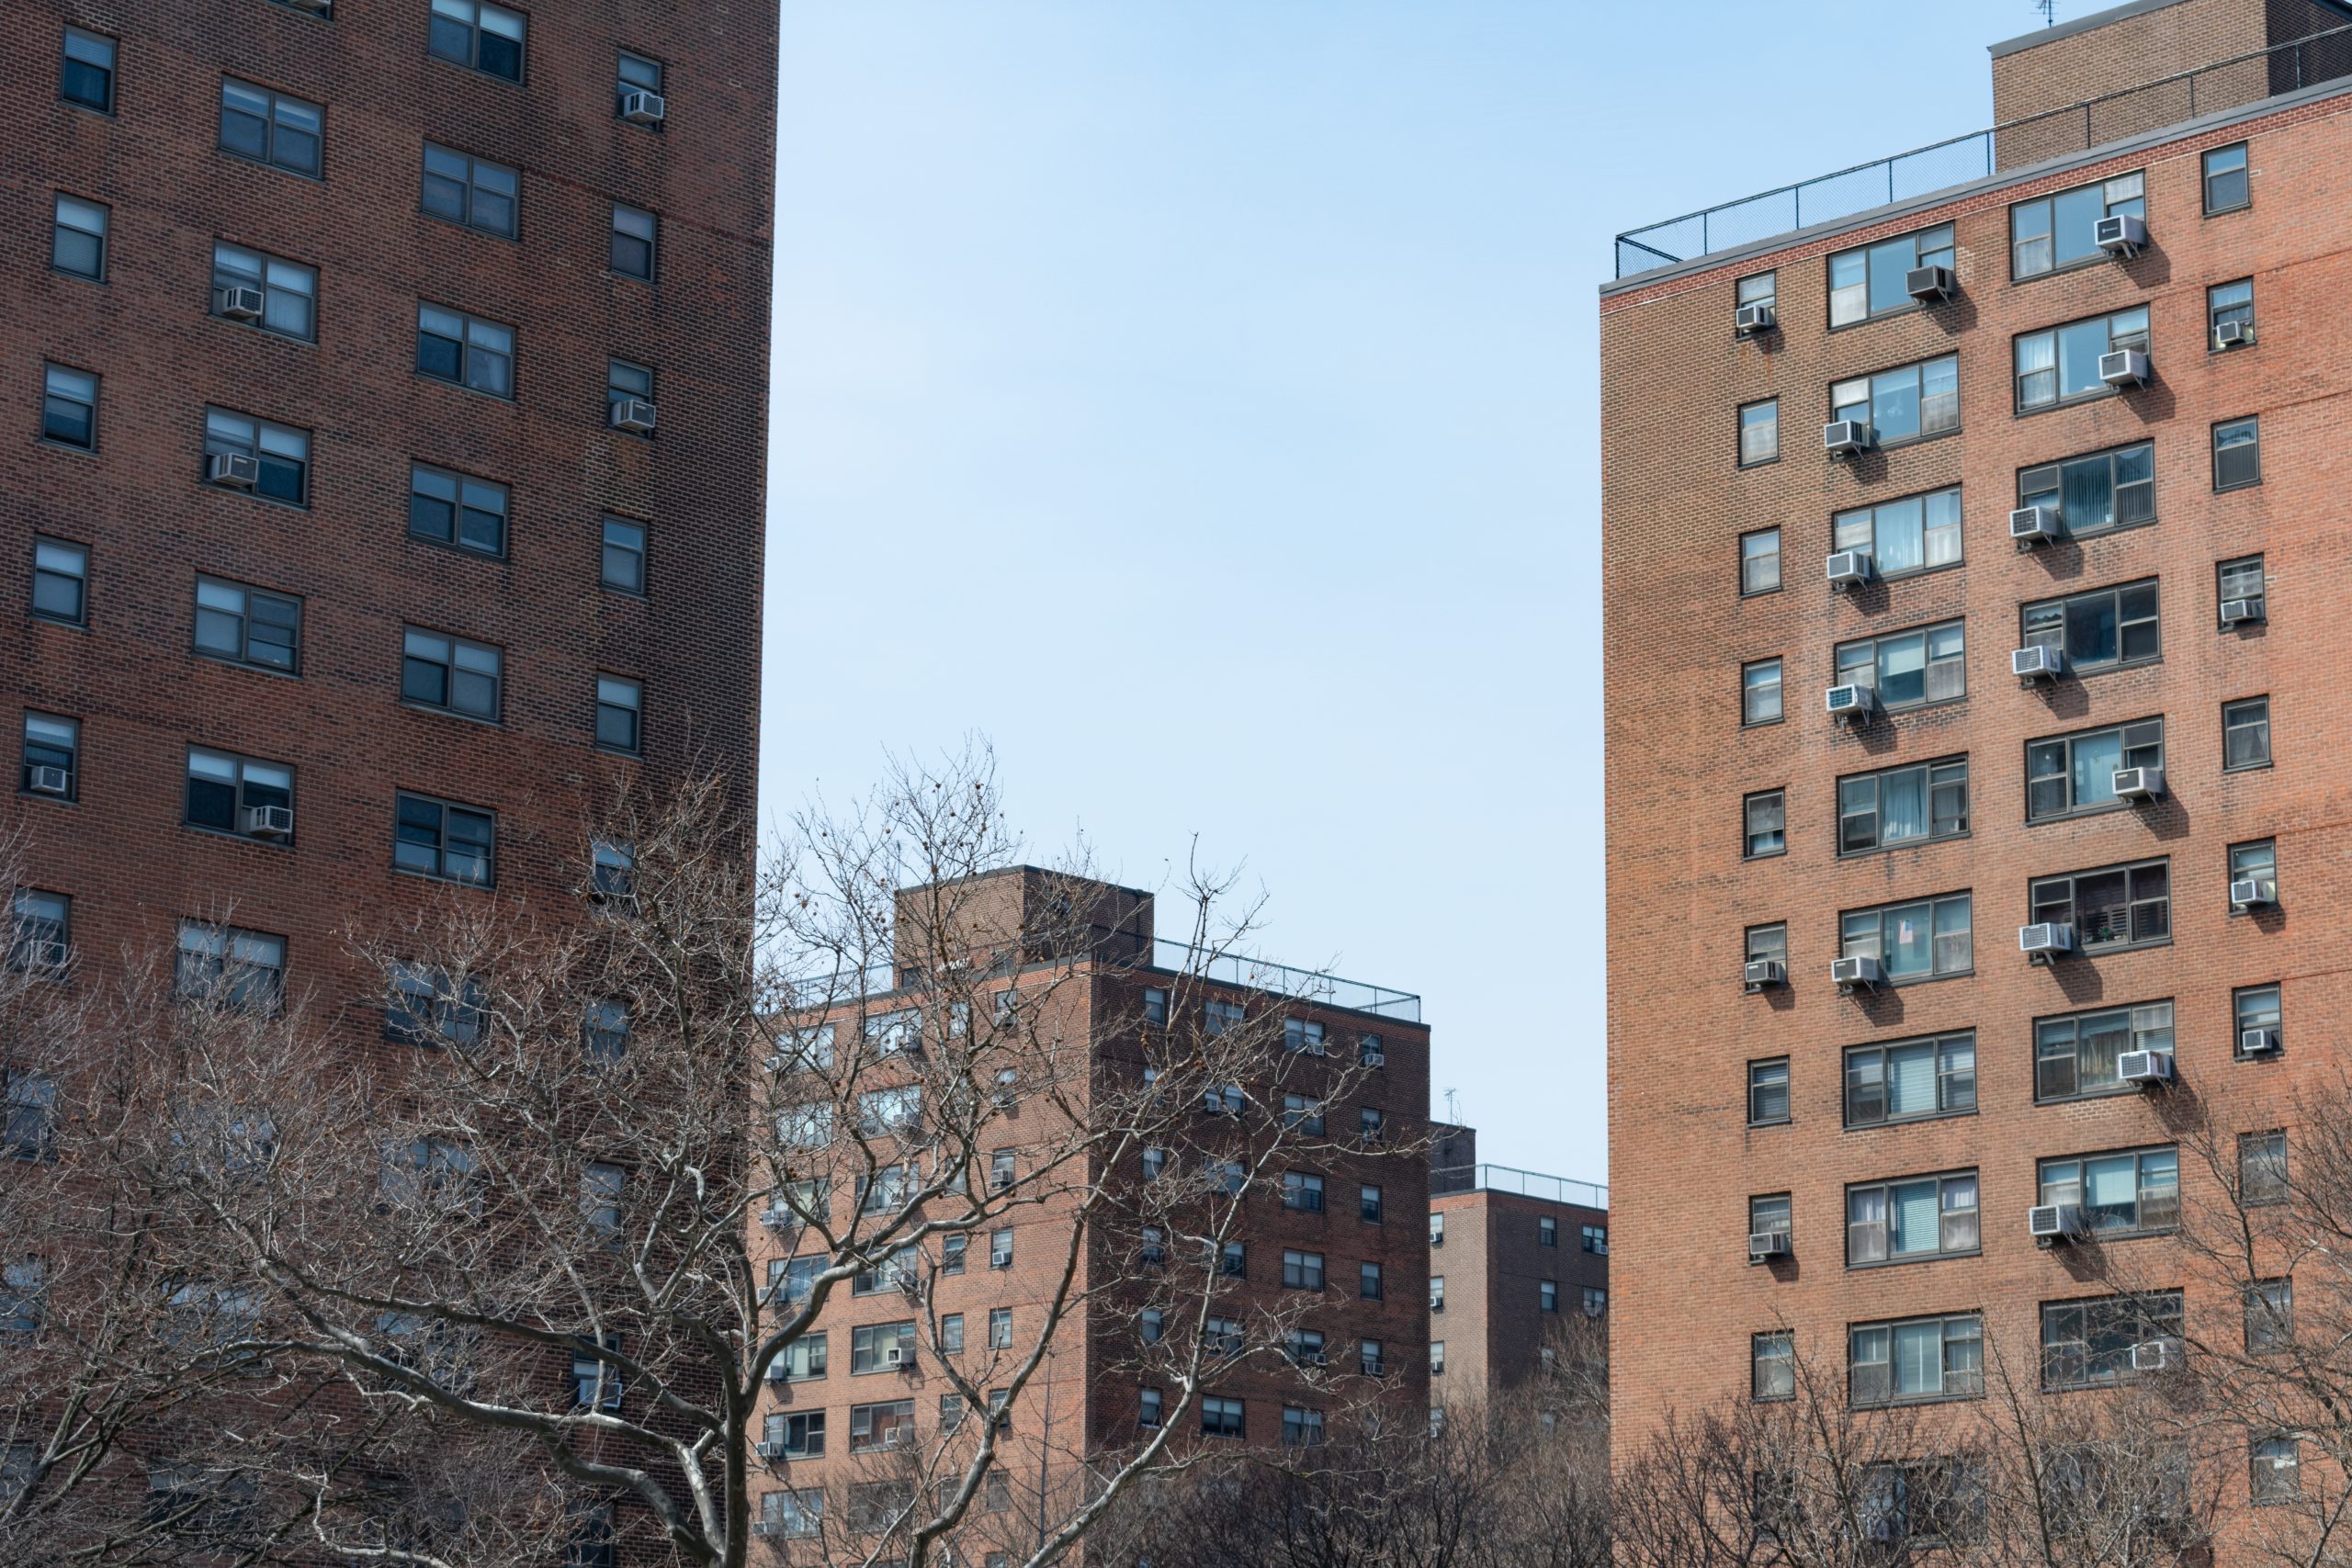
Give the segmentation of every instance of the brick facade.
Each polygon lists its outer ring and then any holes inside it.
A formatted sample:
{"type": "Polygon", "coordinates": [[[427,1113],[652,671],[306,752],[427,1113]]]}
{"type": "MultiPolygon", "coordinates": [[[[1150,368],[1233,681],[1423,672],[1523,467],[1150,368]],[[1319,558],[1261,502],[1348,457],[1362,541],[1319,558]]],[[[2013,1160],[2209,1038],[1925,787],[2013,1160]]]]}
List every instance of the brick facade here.
{"type": "Polygon", "coordinates": [[[1543,1353],[1574,1315],[1606,1311],[1609,1211],[1478,1186],[1464,1191],[1442,1190],[1431,1194],[1430,1275],[1446,1280],[1445,1307],[1430,1314],[1430,1338],[1446,1344],[1445,1372],[1431,1381],[1435,1401],[1449,1409],[1469,1409],[1493,1401],[1520,1386],[1543,1367],[1543,1353]],[[1557,1289],[1548,1308],[1542,1287],[1548,1282],[1557,1289]],[[1553,1245],[1544,1245],[1544,1220],[1551,1220],[1553,1245]],[[1599,1301],[1588,1302],[1587,1292],[1600,1292],[1599,1301]]]}

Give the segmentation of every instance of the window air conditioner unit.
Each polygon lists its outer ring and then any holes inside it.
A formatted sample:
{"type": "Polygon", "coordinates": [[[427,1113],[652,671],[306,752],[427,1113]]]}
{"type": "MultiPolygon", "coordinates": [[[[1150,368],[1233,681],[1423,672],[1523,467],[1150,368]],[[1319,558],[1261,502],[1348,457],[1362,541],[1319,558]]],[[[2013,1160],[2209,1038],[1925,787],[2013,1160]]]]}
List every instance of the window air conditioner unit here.
{"type": "Polygon", "coordinates": [[[2029,1234],[2038,1240],[2062,1241],[2071,1239],[2082,1233],[2082,1218],[2079,1205],[2072,1203],[2036,1205],[2029,1209],[2029,1234]]]}
{"type": "Polygon", "coordinates": [[[2218,351],[2246,345],[2255,340],[2251,323],[2241,321],[2225,321],[2215,325],[2212,335],[2213,344],[2218,351]]]}
{"type": "Polygon", "coordinates": [[[2012,671],[2021,682],[2028,682],[2053,680],[2064,672],[2064,651],[2057,647],[2033,646],[2012,650],[2012,671]]]}
{"type": "Polygon", "coordinates": [[[2169,1053],[2153,1050],[2137,1050],[2120,1053],[2119,1056],[2119,1078],[2124,1082],[2146,1085],[2170,1083],[2174,1076],[2173,1055],[2169,1053]]]}
{"type": "Polygon", "coordinates": [[[1826,577],[1833,591],[1845,590],[1866,584],[1872,575],[1872,558],[1870,551],[1855,549],[1839,551],[1828,556],[1826,561],[1826,577]]]}
{"type": "Polygon", "coordinates": [[[248,490],[258,482],[258,462],[253,456],[240,453],[219,453],[208,456],[206,469],[207,481],[211,484],[248,490]]]}
{"type": "Polygon", "coordinates": [[[1385,1067],[1385,1051],[1374,1050],[1362,1053],[1360,1060],[1362,1065],[1368,1067],[1385,1067]]]}
{"type": "Polygon", "coordinates": [[[265,298],[261,289],[246,286],[225,286],[215,289],[215,310],[217,314],[228,319],[239,321],[258,321],[264,316],[265,298]]]}
{"type": "Polygon", "coordinates": [[[280,840],[290,837],[294,822],[292,807],[286,806],[266,805],[244,807],[242,814],[244,833],[253,838],[280,840]]]}
{"type": "Polygon", "coordinates": [[[885,1348],[882,1352],[881,1365],[887,1368],[898,1368],[903,1365],[905,1360],[904,1349],[902,1346],[893,1345],[885,1348]]]}
{"type": "Polygon", "coordinates": [[[1747,1240],[1747,1255],[1751,1264],[1766,1262],[1772,1258],[1791,1256],[1791,1235],[1783,1230],[1749,1234],[1747,1240]]]}
{"type": "Polygon", "coordinates": [[[798,1217],[787,1205],[775,1201],[761,1213],[760,1219],[763,1224],[775,1229],[789,1228],[798,1223],[798,1217]]]}
{"type": "Polygon", "coordinates": [[[885,1449],[897,1449],[903,1446],[904,1438],[904,1428],[895,1425],[883,1431],[879,1446],[885,1449]]]}
{"type": "Polygon", "coordinates": [[[1932,265],[1908,269],[1905,276],[1905,289],[1910,298],[1922,301],[1947,299],[1956,291],[1956,280],[1952,268],[1940,265],[1932,265]]]}
{"type": "Polygon", "coordinates": [[[2009,514],[2009,534],[2021,548],[2055,541],[2063,536],[2059,509],[2055,505],[2039,504],[2013,510],[2009,514]]]}
{"type": "Polygon", "coordinates": [[[70,775],[66,768],[51,765],[35,765],[28,770],[28,784],[29,790],[34,793],[60,795],[67,795],[70,790],[70,775]]]}
{"type": "Polygon", "coordinates": [[[1736,332],[1746,335],[1772,330],[1776,324],[1774,306],[1768,304],[1758,303],[1740,306],[1736,310],[1736,332]]]}
{"type": "Polygon", "coordinates": [[[2239,1055],[2249,1056],[2273,1054],[2280,1049],[2279,1031],[2273,1026],[2243,1030],[2239,1035],[2239,1055]]]}
{"type": "Polygon", "coordinates": [[[767,1381],[780,1382],[788,1381],[790,1377],[790,1366],[780,1357],[770,1364],[765,1375],[767,1381]]]}
{"type": "Polygon", "coordinates": [[[2018,934],[2020,951],[2038,961],[2046,961],[2050,957],[2072,951],[2074,935],[2071,924],[2064,922],[2042,922],[2021,926],[2018,934]]]}
{"type": "Polygon", "coordinates": [[[2244,878],[2231,881],[2229,891],[2230,901],[2233,908],[2243,909],[2273,906],[2276,902],[2277,891],[2275,881],[2266,878],[2244,878]]]}
{"type": "Polygon", "coordinates": [[[666,115],[666,104],[663,95],[648,90],[635,90],[621,97],[620,117],[633,123],[651,125],[662,123],[666,115]]]}
{"type": "Polygon", "coordinates": [[[1385,1375],[1385,1364],[1380,1359],[1364,1359],[1361,1364],[1363,1376],[1380,1377],[1385,1375]]]}
{"type": "Polygon", "coordinates": [[[2222,600],[2220,606],[2220,620],[2224,626],[2233,626],[2245,624],[2261,622],[2267,619],[2266,598],[2258,596],[2222,600]]]}
{"type": "Polygon", "coordinates": [[[2118,797],[2138,801],[2153,801],[2164,794],[2164,770],[2160,765],[2144,766],[2117,769],[2112,775],[2112,787],[2118,797]]]}
{"type": "Polygon", "coordinates": [[[2165,1371],[2177,1369],[2182,1363],[2183,1346],[2180,1340],[2169,1337],[2161,1337],[2135,1344],[2132,1353],[2132,1368],[2135,1373],[2165,1371]]]}
{"type": "Polygon", "coordinates": [[[2100,380],[2112,387],[2143,386],[2149,380],[2151,369],[2149,356],[2145,351],[2135,349],[2109,351],[2098,356],[2098,373],[2100,380]]]}
{"type": "Polygon", "coordinates": [[[1826,709],[1830,716],[1857,724],[1866,722],[1875,710],[1876,701],[1873,687],[1856,683],[1831,686],[1826,693],[1826,709]]]}
{"type": "Polygon", "coordinates": [[[1754,993],[1770,987],[1785,984],[1785,970],[1781,960],[1766,958],[1748,961],[1744,965],[1744,986],[1747,992],[1754,993]]]}
{"type": "Polygon", "coordinates": [[[656,429],[657,412],[655,402],[645,399],[627,398],[615,400],[611,406],[610,423],[613,428],[636,434],[652,434],[656,429]]]}
{"type": "Polygon", "coordinates": [[[2120,215],[2099,219],[2096,223],[2094,237],[2098,247],[2111,255],[2125,258],[2134,255],[2147,245],[2149,236],[2145,221],[2137,216],[2120,215]]]}
{"type": "Polygon", "coordinates": [[[774,1459],[785,1457],[786,1446],[783,1440],[763,1440],[755,1443],[755,1451],[759,1457],[765,1459],[774,1459]]]}
{"type": "Polygon", "coordinates": [[[1831,967],[1831,980],[1848,990],[1857,987],[1875,987],[1883,981],[1883,972],[1880,960],[1874,956],[1864,954],[1834,959],[1831,967]]]}
{"type": "Polygon", "coordinates": [[[1871,446],[1871,431],[1867,422],[1853,420],[1831,421],[1824,426],[1824,448],[1832,457],[1850,456],[1865,450],[1871,446]]]}

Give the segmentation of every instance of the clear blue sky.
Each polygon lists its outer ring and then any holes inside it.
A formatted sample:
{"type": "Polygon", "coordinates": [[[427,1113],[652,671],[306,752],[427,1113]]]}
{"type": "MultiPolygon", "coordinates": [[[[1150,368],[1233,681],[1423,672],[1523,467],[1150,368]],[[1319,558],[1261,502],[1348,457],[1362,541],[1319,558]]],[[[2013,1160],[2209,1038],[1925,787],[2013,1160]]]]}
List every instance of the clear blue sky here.
{"type": "Polygon", "coordinates": [[[2038,25],[2028,0],[1849,9],[1762,1],[1600,6],[1576,0],[785,0],[762,784],[763,815],[864,793],[888,750],[941,749],[979,732],[997,745],[1013,816],[1044,856],[1082,830],[1111,875],[1160,887],[1198,841],[1272,896],[1265,954],[1421,993],[1434,1033],[1437,1111],[1452,1088],[1490,1161],[1605,1179],[1595,293],[1616,231],[1981,126],[1990,118],[1985,44],[2038,25]]]}

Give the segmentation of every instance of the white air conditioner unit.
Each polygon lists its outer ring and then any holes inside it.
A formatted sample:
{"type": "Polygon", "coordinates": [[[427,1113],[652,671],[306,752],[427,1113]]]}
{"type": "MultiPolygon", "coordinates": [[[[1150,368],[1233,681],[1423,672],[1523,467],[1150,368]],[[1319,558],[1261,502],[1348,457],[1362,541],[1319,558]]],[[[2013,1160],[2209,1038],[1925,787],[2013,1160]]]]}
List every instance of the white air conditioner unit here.
{"type": "Polygon", "coordinates": [[[2045,961],[2051,956],[2070,952],[2073,947],[2074,935],[2071,924],[2064,922],[2040,922],[2019,927],[2018,939],[2020,951],[2036,960],[2045,961]]]}
{"type": "Polygon", "coordinates": [[[786,1450],[786,1445],[782,1439],[771,1440],[763,1439],[754,1444],[756,1455],[764,1459],[775,1459],[784,1457],[786,1450]]]}
{"type": "Polygon", "coordinates": [[[2178,1369],[2182,1362],[2183,1346],[2180,1340],[2166,1337],[2142,1342],[2133,1347],[2132,1354],[2132,1369],[2136,1373],[2158,1372],[2178,1369]]]}
{"type": "Polygon", "coordinates": [[[1373,1377],[1385,1376],[1385,1364],[1381,1359],[1373,1359],[1361,1361],[1362,1375],[1373,1377]]]}
{"type": "Polygon", "coordinates": [[[70,773],[66,768],[51,765],[36,765],[28,769],[28,788],[34,793],[61,795],[70,793],[70,773]]]}
{"type": "Polygon", "coordinates": [[[1875,987],[1883,981],[1883,972],[1880,960],[1874,956],[1864,954],[1834,959],[1831,967],[1831,978],[1834,983],[1849,990],[1857,987],[1875,987]]]}
{"type": "Polygon", "coordinates": [[[2110,387],[2143,386],[2150,379],[2151,367],[2147,352],[2136,349],[2124,349],[2101,354],[2098,360],[2098,378],[2110,387]]]}
{"type": "Polygon", "coordinates": [[[627,398],[615,400],[611,405],[610,422],[613,428],[636,434],[652,434],[656,428],[657,410],[654,402],[645,399],[627,398]]]}
{"type": "Polygon", "coordinates": [[[2279,1031],[2273,1026],[2243,1030],[2239,1035],[2239,1055],[2248,1056],[2268,1055],[2278,1052],[2280,1048],[2279,1031]]]}
{"type": "Polygon", "coordinates": [[[1875,689],[1868,685],[1849,683],[1828,687],[1826,695],[1826,710],[1830,716],[1857,724],[1866,722],[1876,709],[1875,689]]]}
{"type": "Polygon", "coordinates": [[[220,453],[208,456],[206,469],[207,481],[211,484],[242,489],[251,489],[258,481],[258,462],[253,456],[240,453],[220,453]]]}
{"type": "Polygon", "coordinates": [[[891,1345],[884,1348],[881,1357],[881,1365],[886,1368],[898,1368],[903,1365],[905,1361],[904,1347],[898,1345],[891,1345]]]}
{"type": "Polygon", "coordinates": [[[2037,504],[2016,509],[2009,513],[2009,535],[2022,548],[2055,541],[2063,536],[2059,509],[2053,504],[2037,504]]]}
{"type": "Polygon", "coordinates": [[[290,837],[294,826],[293,809],[288,806],[266,805],[245,807],[241,813],[243,832],[248,836],[263,839],[283,839],[290,837]]]}
{"type": "Polygon", "coordinates": [[[2063,650],[2057,647],[2033,646],[2012,650],[2012,671],[2020,681],[2029,682],[2056,679],[2064,671],[2063,650]]]}
{"type": "Polygon", "coordinates": [[[1747,961],[1745,964],[1743,973],[1745,988],[1751,993],[1785,983],[1785,970],[1782,962],[1776,959],[1765,958],[1747,961]]]}
{"type": "Polygon", "coordinates": [[[2229,896],[2232,907],[2242,909],[2273,906],[2277,899],[2276,881],[2267,878],[2241,878],[2230,882],[2229,896]]]}
{"type": "Polygon", "coordinates": [[[648,90],[636,90],[624,95],[620,103],[620,118],[634,123],[652,125],[662,123],[666,115],[666,103],[663,95],[648,90]]]}
{"type": "Polygon", "coordinates": [[[791,1370],[786,1359],[780,1357],[770,1364],[765,1375],[767,1381],[777,1382],[788,1381],[791,1375],[791,1370]]]}
{"type": "Polygon", "coordinates": [[[1784,1258],[1790,1256],[1792,1251],[1790,1233],[1783,1231],[1768,1231],[1750,1234],[1747,1238],[1747,1253],[1750,1263],[1763,1263],[1773,1258],[1784,1258]]]}
{"type": "Polygon", "coordinates": [[[247,286],[223,286],[214,291],[215,312],[224,318],[239,321],[259,321],[265,311],[265,297],[261,289],[247,286]]]}
{"type": "Polygon", "coordinates": [[[1952,268],[1940,265],[1931,265],[1908,269],[1905,275],[1905,291],[1911,299],[1921,300],[1947,299],[1956,291],[1956,279],[1952,268]]]}
{"type": "Polygon", "coordinates": [[[2224,626],[2233,626],[2245,624],[2261,622],[2267,619],[2267,604],[2264,596],[2252,596],[2222,600],[2220,605],[2220,620],[2224,626]]]}
{"type": "Polygon", "coordinates": [[[2118,769],[2113,772],[2111,784],[2114,793],[2120,798],[2137,801],[2154,801],[2164,794],[2164,770],[2158,764],[2118,769]]]}
{"type": "Polygon", "coordinates": [[[1360,1058],[1360,1064],[1365,1067],[1385,1067],[1385,1052],[1378,1050],[1363,1052],[1360,1058]]]}
{"type": "Polygon", "coordinates": [[[1831,421],[1824,426],[1824,443],[1826,451],[1832,457],[1850,456],[1867,450],[1871,442],[1871,431],[1867,422],[1853,420],[1831,421]]]}
{"type": "Polygon", "coordinates": [[[761,1223],[769,1228],[779,1229],[790,1228],[799,1223],[799,1217],[787,1206],[779,1201],[772,1202],[759,1216],[761,1223]]]}
{"type": "Polygon", "coordinates": [[[2213,344],[2218,351],[2246,345],[2256,340],[2251,322],[2233,320],[2221,322],[2215,325],[2212,335],[2213,344]]]}
{"type": "Polygon", "coordinates": [[[1740,333],[1748,334],[1772,330],[1776,324],[1774,306],[1768,304],[1758,303],[1738,306],[1735,317],[1736,331],[1740,333]]]}
{"type": "Polygon", "coordinates": [[[2029,1235],[2039,1240],[2069,1240],[2082,1233],[2082,1216],[2079,1205],[2072,1203],[2036,1205],[2029,1209],[2029,1235]]]}
{"type": "Polygon", "coordinates": [[[2137,1050],[2120,1053],[2119,1056],[2119,1078],[2123,1082],[2140,1084],[2166,1084],[2174,1079],[2174,1059],[2170,1053],[2154,1050],[2137,1050]]]}
{"type": "Polygon", "coordinates": [[[2144,219],[2131,215],[2120,215],[2099,219],[2095,224],[2094,240],[2098,248],[2112,255],[2128,258],[2146,247],[2149,236],[2144,219]]]}
{"type": "Polygon", "coordinates": [[[1867,550],[1850,549],[1835,552],[1826,558],[1826,577],[1832,590],[1845,590],[1866,584],[1872,576],[1872,557],[1867,550]]]}
{"type": "Polygon", "coordinates": [[[882,1435],[879,1446],[887,1450],[893,1450],[904,1446],[904,1427],[895,1425],[887,1428],[882,1435]]]}

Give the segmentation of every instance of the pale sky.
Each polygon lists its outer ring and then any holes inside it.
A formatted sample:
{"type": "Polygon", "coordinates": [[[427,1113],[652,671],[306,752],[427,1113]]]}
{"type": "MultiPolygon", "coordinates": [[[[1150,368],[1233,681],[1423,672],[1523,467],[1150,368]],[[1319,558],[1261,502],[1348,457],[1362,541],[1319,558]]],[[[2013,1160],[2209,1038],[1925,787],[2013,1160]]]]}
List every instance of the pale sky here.
{"type": "Polygon", "coordinates": [[[1849,8],[1766,0],[1606,6],[1571,0],[785,0],[762,768],[763,816],[864,794],[892,750],[936,752],[979,733],[995,743],[1012,815],[1043,861],[1083,833],[1106,874],[1138,886],[1169,887],[1193,844],[1270,897],[1263,955],[1421,994],[1433,1034],[1433,1110],[1453,1091],[1487,1160],[1596,1182],[1606,1179],[1596,288],[1609,274],[1613,232],[1980,127],[1990,118],[1986,44],[2039,24],[2028,0],[1849,8]]]}

